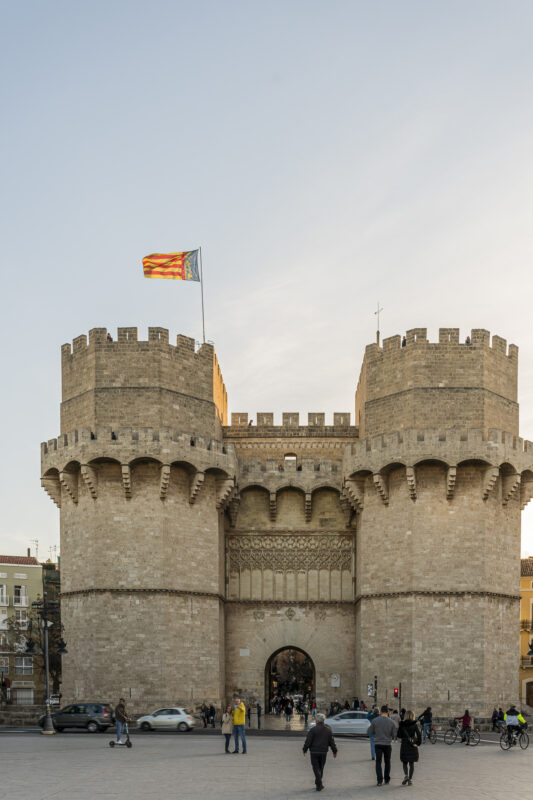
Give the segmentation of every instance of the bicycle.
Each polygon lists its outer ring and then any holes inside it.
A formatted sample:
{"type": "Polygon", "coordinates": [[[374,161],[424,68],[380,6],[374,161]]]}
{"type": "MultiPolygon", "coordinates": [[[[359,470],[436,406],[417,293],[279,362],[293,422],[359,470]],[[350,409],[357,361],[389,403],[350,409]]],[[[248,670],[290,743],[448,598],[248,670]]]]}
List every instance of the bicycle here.
{"type": "Polygon", "coordinates": [[[529,737],[526,731],[523,729],[519,731],[515,730],[511,730],[511,734],[509,737],[509,731],[502,732],[500,738],[500,746],[503,751],[508,750],[519,744],[521,749],[524,750],[528,748],[529,744],[529,737]]]}
{"type": "Polygon", "coordinates": [[[472,729],[467,729],[463,730],[454,720],[450,720],[450,728],[447,729],[444,735],[444,742],[449,745],[455,744],[459,736],[463,742],[463,733],[466,740],[466,745],[475,746],[480,743],[480,734],[478,728],[472,729]]]}

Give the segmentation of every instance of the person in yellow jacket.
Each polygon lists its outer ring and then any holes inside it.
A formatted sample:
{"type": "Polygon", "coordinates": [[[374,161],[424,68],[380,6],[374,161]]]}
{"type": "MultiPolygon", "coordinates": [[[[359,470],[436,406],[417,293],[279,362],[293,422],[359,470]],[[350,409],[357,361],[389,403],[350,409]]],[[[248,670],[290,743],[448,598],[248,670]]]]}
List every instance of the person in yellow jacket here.
{"type": "Polygon", "coordinates": [[[512,744],[513,740],[513,731],[519,732],[526,725],[526,721],[522,714],[519,712],[513,704],[504,714],[504,721],[507,726],[507,732],[509,743],[512,744]]]}
{"type": "Polygon", "coordinates": [[[245,731],[245,719],[246,711],[244,703],[239,697],[236,697],[232,708],[233,722],[233,727],[235,746],[233,753],[238,754],[239,752],[239,736],[242,743],[242,753],[246,755],[247,749],[245,731]]]}

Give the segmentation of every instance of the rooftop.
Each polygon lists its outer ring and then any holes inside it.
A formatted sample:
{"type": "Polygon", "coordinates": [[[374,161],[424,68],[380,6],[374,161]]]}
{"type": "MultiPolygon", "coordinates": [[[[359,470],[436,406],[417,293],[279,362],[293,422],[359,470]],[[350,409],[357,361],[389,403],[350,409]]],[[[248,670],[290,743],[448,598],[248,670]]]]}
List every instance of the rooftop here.
{"type": "Polygon", "coordinates": [[[35,557],[19,556],[12,556],[0,555],[0,564],[5,565],[16,565],[37,566],[41,566],[39,561],[35,557]]]}

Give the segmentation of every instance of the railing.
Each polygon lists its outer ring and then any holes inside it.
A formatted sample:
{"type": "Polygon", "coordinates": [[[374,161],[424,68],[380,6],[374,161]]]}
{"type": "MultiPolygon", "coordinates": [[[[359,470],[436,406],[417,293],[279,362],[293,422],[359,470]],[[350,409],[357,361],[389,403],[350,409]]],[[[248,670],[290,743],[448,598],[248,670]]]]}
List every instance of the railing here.
{"type": "Polygon", "coordinates": [[[17,595],[13,595],[13,605],[16,607],[28,607],[28,596],[17,595]]]}
{"type": "Polygon", "coordinates": [[[533,630],[533,620],[529,619],[522,619],[520,622],[520,627],[522,631],[528,631],[532,632],[533,630]]]}

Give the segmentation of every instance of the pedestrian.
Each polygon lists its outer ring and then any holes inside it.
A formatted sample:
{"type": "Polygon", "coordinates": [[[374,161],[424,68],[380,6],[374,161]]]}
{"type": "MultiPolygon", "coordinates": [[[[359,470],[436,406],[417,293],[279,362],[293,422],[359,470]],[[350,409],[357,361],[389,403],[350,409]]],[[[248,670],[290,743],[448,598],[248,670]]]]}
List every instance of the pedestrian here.
{"type": "Polygon", "coordinates": [[[234,703],[232,712],[233,720],[233,728],[235,747],[234,754],[239,754],[239,738],[241,739],[242,747],[242,753],[246,755],[247,747],[245,733],[245,727],[246,713],[245,706],[239,697],[236,697],[234,703]]]}
{"type": "MultiPolygon", "coordinates": [[[[379,715],[379,713],[376,706],[373,705],[369,711],[366,716],[370,723],[379,715]]],[[[375,736],[369,733],[369,737],[371,752],[371,756],[372,760],[375,760],[375,736]]]]}
{"type": "Polygon", "coordinates": [[[123,744],[121,741],[122,733],[124,729],[124,725],[129,721],[126,711],[126,702],[124,698],[120,698],[119,702],[115,708],[116,737],[117,744],[123,744]]]}
{"type": "Polygon", "coordinates": [[[400,711],[400,720],[402,720],[405,718],[406,710],[405,708],[401,708],[400,711]]]}
{"type": "Polygon", "coordinates": [[[398,732],[398,737],[401,741],[400,754],[400,758],[402,762],[404,777],[401,785],[412,785],[412,781],[414,770],[414,764],[419,760],[419,747],[421,743],[421,735],[420,730],[416,723],[414,712],[410,710],[405,713],[404,721],[400,721],[398,732]]]}
{"type": "Polygon", "coordinates": [[[204,702],[201,707],[201,717],[203,721],[203,727],[207,729],[208,719],[208,707],[205,702],[204,702]]]}
{"type": "Polygon", "coordinates": [[[316,699],[312,697],[311,706],[311,714],[313,719],[316,719],[317,711],[317,706],[316,699]]]}
{"type": "Polygon", "coordinates": [[[352,707],[355,711],[359,710],[359,701],[358,697],[353,697],[353,702],[352,707]]]}
{"type": "Polygon", "coordinates": [[[286,721],[286,727],[290,727],[294,708],[293,702],[292,702],[291,698],[287,698],[284,709],[286,721]]]}
{"type": "Polygon", "coordinates": [[[211,723],[211,727],[215,729],[215,722],[216,710],[213,704],[212,703],[209,707],[209,719],[211,723]]]}
{"type": "Polygon", "coordinates": [[[375,737],[375,753],[377,785],[379,786],[390,783],[390,777],[391,757],[392,747],[391,743],[395,730],[394,724],[389,717],[389,710],[387,705],[382,705],[380,714],[372,720],[368,733],[375,737]],[[384,774],[382,770],[382,758],[384,761],[384,774]]]}
{"type": "Polygon", "coordinates": [[[328,748],[332,750],[335,759],[338,752],[331,728],[324,724],[325,718],[324,714],[316,714],[316,725],[311,728],[308,733],[303,748],[304,757],[308,749],[310,752],[311,764],[315,778],[316,791],[320,791],[324,788],[323,781],[323,774],[327,756],[328,748]]]}
{"type": "Polygon", "coordinates": [[[230,753],[229,746],[233,729],[233,720],[231,711],[231,706],[227,706],[225,711],[222,717],[222,729],[221,731],[225,738],[225,753],[228,754],[230,753]]]}
{"type": "Polygon", "coordinates": [[[423,713],[417,718],[419,722],[423,723],[423,743],[425,742],[429,731],[432,726],[432,711],[431,707],[427,707],[423,713]]]}
{"type": "Polygon", "coordinates": [[[251,706],[250,704],[247,709],[248,726],[250,729],[251,725],[251,715],[252,711],[251,706]]]}
{"type": "Polygon", "coordinates": [[[304,726],[307,729],[309,713],[310,709],[309,706],[309,702],[306,700],[303,705],[304,726]]]}
{"type": "Polygon", "coordinates": [[[392,740],[397,741],[399,725],[401,720],[397,710],[395,710],[390,714],[390,718],[393,722],[395,726],[396,730],[392,740]]]}
{"type": "Polygon", "coordinates": [[[257,712],[257,717],[258,729],[261,729],[261,721],[262,707],[259,701],[256,708],[257,712]]]}
{"type": "Polygon", "coordinates": [[[502,708],[500,706],[498,709],[498,729],[500,733],[502,731],[505,719],[505,715],[502,708]]]}
{"type": "Polygon", "coordinates": [[[499,730],[498,719],[499,719],[498,714],[498,709],[495,705],[491,716],[492,727],[492,731],[497,731],[499,730]]]}

